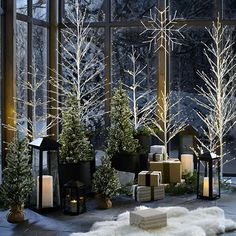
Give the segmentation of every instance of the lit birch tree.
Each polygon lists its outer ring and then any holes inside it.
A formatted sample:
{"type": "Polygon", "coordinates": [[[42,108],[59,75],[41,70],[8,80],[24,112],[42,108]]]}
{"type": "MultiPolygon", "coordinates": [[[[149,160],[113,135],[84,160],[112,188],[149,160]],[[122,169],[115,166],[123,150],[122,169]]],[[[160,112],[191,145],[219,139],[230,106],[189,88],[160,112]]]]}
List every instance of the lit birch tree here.
{"type": "Polygon", "coordinates": [[[232,49],[233,44],[227,31],[227,27],[222,27],[218,17],[216,24],[213,22],[212,29],[207,29],[208,32],[213,42],[209,45],[204,44],[206,48],[204,52],[211,69],[207,72],[201,71],[196,72],[205,83],[205,87],[196,86],[196,90],[203,99],[194,99],[199,106],[206,110],[206,115],[196,111],[199,117],[207,127],[205,134],[209,141],[208,151],[218,153],[221,159],[221,173],[222,175],[223,158],[225,153],[223,149],[224,143],[223,139],[234,125],[236,121],[236,102],[235,95],[236,97],[235,84],[235,55],[232,49]]]}
{"type": "Polygon", "coordinates": [[[132,68],[129,70],[125,70],[125,71],[131,78],[132,82],[130,86],[124,83],[123,82],[124,86],[131,90],[131,95],[129,99],[131,103],[131,123],[135,131],[137,132],[140,128],[145,127],[150,123],[151,119],[151,117],[155,111],[156,107],[156,97],[151,98],[150,96],[153,91],[154,90],[148,89],[145,91],[140,91],[142,86],[142,83],[146,80],[146,76],[142,74],[147,66],[140,66],[140,64],[138,64],[138,60],[141,54],[137,54],[136,50],[132,47],[132,51],[128,56],[131,62],[132,68]],[[142,101],[146,101],[141,106],[137,105],[142,101]]]}
{"type": "Polygon", "coordinates": [[[17,79],[21,82],[21,92],[19,97],[15,97],[14,100],[20,107],[25,107],[24,112],[20,110],[15,111],[16,115],[16,126],[12,126],[8,124],[3,125],[6,128],[14,131],[18,131],[25,135],[31,140],[33,140],[39,137],[46,136],[48,130],[52,128],[57,123],[57,118],[47,113],[47,108],[50,107],[51,100],[48,98],[44,99],[42,93],[46,94],[46,90],[47,76],[43,75],[40,75],[38,69],[36,68],[35,61],[33,61],[33,65],[31,68],[32,72],[28,72],[31,76],[31,81],[27,81],[24,77],[24,73],[20,73],[20,77],[22,77],[17,79]],[[26,100],[23,95],[29,93],[31,94],[31,100],[26,100]],[[29,116],[27,110],[31,110],[31,116],[29,116]]]}
{"type": "Polygon", "coordinates": [[[72,10],[68,15],[68,23],[63,24],[66,27],[61,30],[62,40],[58,42],[60,48],[58,52],[61,57],[61,61],[60,65],[62,69],[62,73],[54,72],[57,76],[57,79],[52,78],[50,82],[58,88],[59,97],[58,102],[60,110],[66,107],[65,99],[69,92],[76,96],[78,103],[78,110],[79,116],[83,124],[87,126],[87,127],[93,123],[93,120],[104,114],[102,111],[103,109],[105,97],[104,88],[104,82],[99,79],[104,69],[104,56],[102,50],[97,47],[94,42],[95,39],[93,30],[89,26],[89,24],[85,24],[86,16],[86,12],[81,12],[80,9],[79,1],[75,0],[73,4],[72,10]]]}
{"type": "Polygon", "coordinates": [[[168,152],[167,154],[168,146],[169,142],[181,131],[183,131],[186,126],[186,123],[187,119],[181,117],[181,110],[176,108],[174,112],[173,113],[174,108],[181,102],[181,98],[177,98],[173,99],[174,95],[172,91],[169,92],[165,91],[165,93],[162,92],[157,103],[157,111],[154,118],[152,120],[153,127],[149,127],[150,130],[153,136],[155,136],[165,147],[165,161],[168,157],[168,152]]]}

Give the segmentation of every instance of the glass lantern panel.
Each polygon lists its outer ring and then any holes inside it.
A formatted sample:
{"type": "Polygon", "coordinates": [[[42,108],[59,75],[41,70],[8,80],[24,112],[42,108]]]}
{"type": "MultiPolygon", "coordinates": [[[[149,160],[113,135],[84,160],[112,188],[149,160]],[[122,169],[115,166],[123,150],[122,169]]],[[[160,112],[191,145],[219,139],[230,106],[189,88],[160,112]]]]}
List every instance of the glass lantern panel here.
{"type": "Polygon", "coordinates": [[[219,193],[219,184],[220,186],[219,179],[219,169],[218,162],[216,161],[213,162],[212,170],[213,186],[213,197],[217,196],[219,193]]]}
{"type": "Polygon", "coordinates": [[[209,174],[207,172],[207,167],[208,163],[203,161],[200,161],[199,176],[199,187],[198,189],[199,193],[198,191],[199,196],[203,196],[208,197],[209,195],[209,174]]]}
{"type": "MultiPolygon", "coordinates": [[[[44,151],[43,154],[43,164],[42,169],[43,167],[42,182],[42,208],[49,208],[53,207],[58,206],[60,205],[59,182],[57,158],[57,152],[51,151],[50,152],[44,151]]],[[[31,196],[31,205],[34,206],[39,206],[39,201],[38,203],[39,197],[39,154],[40,156],[39,150],[37,150],[33,149],[33,157],[32,166],[33,174],[35,181],[35,187],[31,196]]]]}
{"type": "Polygon", "coordinates": [[[79,198],[79,213],[82,213],[86,211],[86,204],[85,206],[86,202],[85,204],[85,198],[86,197],[82,196],[80,197],[79,198]]]}

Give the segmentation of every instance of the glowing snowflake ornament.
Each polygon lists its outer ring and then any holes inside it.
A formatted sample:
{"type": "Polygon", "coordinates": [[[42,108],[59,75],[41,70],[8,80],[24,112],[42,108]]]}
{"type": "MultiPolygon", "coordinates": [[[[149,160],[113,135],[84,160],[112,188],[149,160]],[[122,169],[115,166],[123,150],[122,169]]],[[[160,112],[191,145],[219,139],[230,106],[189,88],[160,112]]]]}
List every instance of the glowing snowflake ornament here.
{"type": "Polygon", "coordinates": [[[170,45],[172,50],[173,50],[174,44],[176,44],[181,45],[181,44],[178,40],[177,35],[182,38],[185,38],[181,31],[186,25],[186,24],[183,25],[179,27],[175,27],[176,23],[176,16],[177,12],[176,10],[172,19],[171,14],[168,20],[167,15],[169,8],[169,7],[165,8],[165,10],[161,11],[157,8],[155,6],[155,11],[150,10],[150,16],[145,18],[150,19],[146,22],[141,21],[141,22],[145,29],[141,34],[143,34],[147,32],[151,32],[151,36],[148,37],[149,40],[145,41],[145,42],[149,43],[151,48],[152,43],[159,46],[155,49],[155,52],[159,50],[160,48],[164,48],[165,51],[168,52],[168,45],[170,45]]]}

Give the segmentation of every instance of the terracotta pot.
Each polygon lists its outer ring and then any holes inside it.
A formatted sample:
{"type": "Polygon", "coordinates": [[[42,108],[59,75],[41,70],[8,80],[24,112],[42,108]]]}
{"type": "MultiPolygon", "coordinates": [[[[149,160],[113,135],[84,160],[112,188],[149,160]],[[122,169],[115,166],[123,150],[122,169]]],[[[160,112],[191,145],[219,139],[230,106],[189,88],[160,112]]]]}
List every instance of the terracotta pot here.
{"type": "Polygon", "coordinates": [[[22,205],[14,205],[10,206],[10,207],[9,211],[7,215],[7,221],[11,223],[18,223],[24,221],[24,206],[22,205]]]}
{"type": "Polygon", "coordinates": [[[98,207],[101,209],[108,209],[112,207],[112,202],[110,198],[106,197],[99,197],[98,200],[98,207]]]}

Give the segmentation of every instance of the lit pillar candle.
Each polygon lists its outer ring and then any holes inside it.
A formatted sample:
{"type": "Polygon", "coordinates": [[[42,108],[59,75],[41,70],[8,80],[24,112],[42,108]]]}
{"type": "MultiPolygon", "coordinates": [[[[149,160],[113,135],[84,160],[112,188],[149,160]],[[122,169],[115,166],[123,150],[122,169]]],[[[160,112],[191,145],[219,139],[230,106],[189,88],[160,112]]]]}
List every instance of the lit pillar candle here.
{"type": "Polygon", "coordinates": [[[70,203],[70,212],[75,213],[77,213],[77,200],[71,200],[70,203]]]}
{"type": "Polygon", "coordinates": [[[204,177],[203,186],[203,196],[208,197],[209,197],[209,177],[204,177]]]}
{"type": "Polygon", "coordinates": [[[181,154],[181,158],[182,168],[183,172],[188,172],[193,173],[193,155],[191,154],[181,154]]]}
{"type": "MultiPolygon", "coordinates": [[[[49,175],[43,175],[42,178],[42,207],[45,208],[49,207],[53,207],[53,177],[49,175]]],[[[37,209],[39,206],[39,177],[38,175],[37,182],[37,209]]]]}

